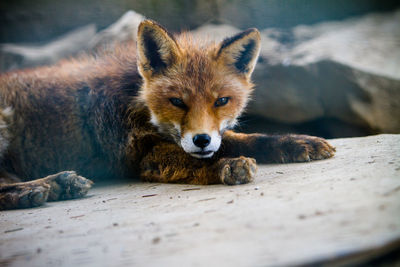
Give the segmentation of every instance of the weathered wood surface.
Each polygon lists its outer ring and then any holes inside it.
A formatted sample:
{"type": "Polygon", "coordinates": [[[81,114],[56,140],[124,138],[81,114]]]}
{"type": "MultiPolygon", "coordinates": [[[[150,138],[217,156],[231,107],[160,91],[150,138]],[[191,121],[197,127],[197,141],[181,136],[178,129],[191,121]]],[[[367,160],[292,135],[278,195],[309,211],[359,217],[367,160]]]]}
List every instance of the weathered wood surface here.
{"type": "Polygon", "coordinates": [[[382,253],[386,247],[399,246],[400,234],[400,135],[381,135],[372,137],[331,140],[337,148],[337,154],[333,159],[302,164],[270,165],[260,166],[256,181],[251,184],[239,186],[201,186],[150,184],[119,184],[97,187],[91,191],[89,197],[79,200],[49,203],[44,207],[33,209],[0,212],[0,265],[21,266],[72,266],[77,265],[104,266],[257,266],[303,264],[328,261],[356,253],[356,262],[382,253]]]}

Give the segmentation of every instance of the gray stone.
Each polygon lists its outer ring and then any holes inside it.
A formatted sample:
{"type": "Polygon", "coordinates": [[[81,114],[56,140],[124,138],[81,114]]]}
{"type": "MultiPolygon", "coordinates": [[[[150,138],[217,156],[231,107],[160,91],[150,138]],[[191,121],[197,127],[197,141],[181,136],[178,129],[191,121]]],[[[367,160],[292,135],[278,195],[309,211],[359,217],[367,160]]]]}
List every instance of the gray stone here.
{"type": "Polygon", "coordinates": [[[96,33],[96,26],[92,24],[76,29],[46,44],[36,45],[2,44],[0,47],[0,71],[6,71],[23,68],[57,63],[61,59],[75,56],[81,52],[89,52],[104,48],[111,49],[116,42],[136,41],[136,34],[140,23],[145,17],[133,11],[128,11],[118,20],[102,31],[96,33]]]}
{"type": "Polygon", "coordinates": [[[105,29],[101,31],[94,36],[90,42],[89,47],[92,49],[96,49],[104,47],[112,48],[113,44],[117,42],[136,41],[136,37],[138,29],[140,22],[145,19],[142,15],[137,13],[133,11],[128,11],[117,21],[105,29]]]}
{"type": "Polygon", "coordinates": [[[17,69],[31,67],[42,65],[54,64],[61,59],[76,55],[80,52],[86,51],[89,47],[89,42],[95,36],[96,30],[95,24],[91,24],[72,31],[44,45],[31,45],[9,44],[2,44],[0,47],[0,71],[3,71],[17,69]]]}
{"type": "Polygon", "coordinates": [[[114,44],[118,42],[136,41],[136,36],[139,24],[145,17],[133,11],[128,11],[117,21],[102,31],[96,33],[96,26],[92,24],[79,28],[64,35],[59,37],[55,40],[43,45],[32,45],[4,44],[0,45],[0,71],[4,71],[57,63],[61,59],[72,57],[78,55],[79,53],[96,51],[99,49],[112,49],[114,44]]]}

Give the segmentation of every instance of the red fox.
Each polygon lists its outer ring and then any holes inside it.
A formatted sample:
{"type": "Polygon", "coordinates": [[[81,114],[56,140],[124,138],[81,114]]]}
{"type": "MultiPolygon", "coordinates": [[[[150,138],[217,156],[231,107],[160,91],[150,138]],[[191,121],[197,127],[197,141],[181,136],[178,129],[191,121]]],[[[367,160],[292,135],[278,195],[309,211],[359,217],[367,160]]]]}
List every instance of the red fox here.
{"type": "Polygon", "coordinates": [[[253,181],[256,171],[256,160],[261,163],[282,162],[301,162],[332,157],[336,149],[322,138],[300,135],[289,135],[275,136],[260,134],[241,134],[232,131],[252,92],[253,86],[250,78],[257,61],[260,49],[260,33],[255,29],[249,29],[223,41],[219,44],[202,42],[192,39],[189,34],[173,35],[154,21],[146,20],[139,25],[137,44],[121,44],[111,52],[104,52],[95,56],[89,55],[61,62],[54,66],[5,73],[0,76],[0,209],[28,208],[41,205],[47,201],[84,197],[93,183],[84,177],[96,180],[109,177],[139,177],[144,181],[152,182],[197,184],[202,185],[222,183],[228,185],[244,184],[253,181]]]}

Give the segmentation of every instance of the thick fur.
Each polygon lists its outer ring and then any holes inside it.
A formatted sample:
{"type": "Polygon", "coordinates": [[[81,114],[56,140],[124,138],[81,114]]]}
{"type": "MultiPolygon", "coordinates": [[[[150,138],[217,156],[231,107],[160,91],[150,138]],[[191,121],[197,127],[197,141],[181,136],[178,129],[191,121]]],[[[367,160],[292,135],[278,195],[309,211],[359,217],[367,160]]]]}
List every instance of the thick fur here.
{"type": "Polygon", "coordinates": [[[235,133],[230,130],[245,107],[253,88],[250,77],[256,63],[260,47],[260,36],[257,30],[251,29],[225,40],[221,44],[207,43],[192,39],[187,33],[175,37],[155,22],[148,20],[139,25],[138,44],[119,45],[112,53],[106,52],[62,62],[54,66],[12,72],[0,75],[0,209],[6,209],[37,206],[48,200],[68,199],[85,195],[92,183],[83,176],[94,180],[119,177],[140,177],[145,181],[202,184],[224,183],[229,185],[251,182],[256,172],[255,159],[260,162],[298,162],[332,157],[335,149],[323,139],[315,137],[292,135],[283,136],[249,135],[235,133]],[[193,136],[207,134],[211,137],[210,145],[202,149],[193,144],[193,136]],[[171,98],[181,99],[183,106],[171,105],[171,98]],[[223,105],[217,104],[224,97],[230,99],[223,105]],[[207,148],[211,152],[203,157],[207,148]]]}

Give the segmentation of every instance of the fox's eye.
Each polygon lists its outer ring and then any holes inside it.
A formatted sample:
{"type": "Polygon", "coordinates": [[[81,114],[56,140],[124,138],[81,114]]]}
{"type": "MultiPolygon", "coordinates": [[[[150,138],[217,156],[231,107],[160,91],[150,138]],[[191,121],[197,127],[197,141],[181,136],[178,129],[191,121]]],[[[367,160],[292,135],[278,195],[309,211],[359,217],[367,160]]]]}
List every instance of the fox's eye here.
{"type": "Polygon", "coordinates": [[[180,108],[184,109],[188,108],[187,107],[183,101],[182,99],[178,98],[169,98],[169,100],[171,103],[173,105],[180,108]]]}
{"type": "Polygon", "coordinates": [[[214,106],[217,107],[223,106],[227,104],[230,98],[231,97],[222,97],[220,98],[219,98],[215,101],[214,106]]]}

